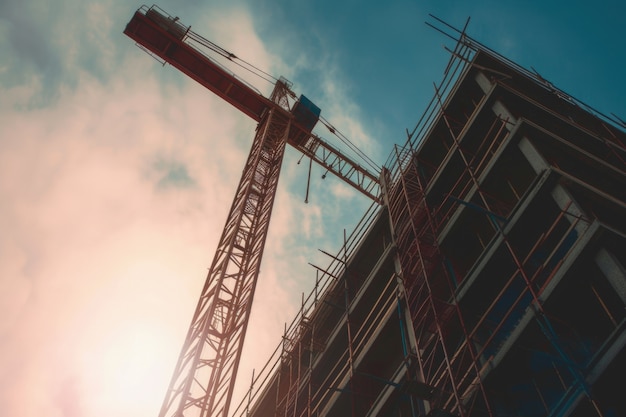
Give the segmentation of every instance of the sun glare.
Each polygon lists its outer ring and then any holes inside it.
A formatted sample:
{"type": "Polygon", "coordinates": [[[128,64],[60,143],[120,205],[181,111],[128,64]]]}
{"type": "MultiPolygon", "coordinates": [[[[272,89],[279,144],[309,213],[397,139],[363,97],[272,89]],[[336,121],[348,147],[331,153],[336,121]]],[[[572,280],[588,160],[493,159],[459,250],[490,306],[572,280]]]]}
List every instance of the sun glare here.
{"type": "Polygon", "coordinates": [[[157,414],[160,403],[165,392],[171,371],[170,361],[177,354],[171,345],[163,343],[163,336],[157,327],[149,321],[132,321],[107,334],[106,341],[100,348],[87,366],[99,377],[91,382],[99,386],[93,392],[99,392],[93,399],[96,410],[114,412],[119,416],[120,414],[137,417],[153,417],[157,414]]]}
{"type": "Polygon", "coordinates": [[[84,330],[83,355],[80,371],[90,385],[88,392],[93,393],[88,400],[89,409],[96,410],[103,416],[108,415],[142,417],[153,417],[158,414],[182,341],[179,334],[184,327],[176,321],[181,319],[177,315],[183,308],[174,301],[176,297],[168,297],[172,284],[173,276],[169,270],[172,265],[159,265],[153,261],[143,261],[139,259],[129,263],[114,283],[101,294],[88,329],[84,330]]]}

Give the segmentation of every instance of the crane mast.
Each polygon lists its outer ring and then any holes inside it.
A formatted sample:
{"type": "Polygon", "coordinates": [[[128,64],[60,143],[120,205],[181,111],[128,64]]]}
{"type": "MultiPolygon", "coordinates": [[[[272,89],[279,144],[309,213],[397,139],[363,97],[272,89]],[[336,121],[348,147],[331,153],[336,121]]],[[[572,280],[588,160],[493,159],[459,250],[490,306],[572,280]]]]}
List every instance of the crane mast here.
{"type": "Polygon", "coordinates": [[[288,100],[294,95],[285,80],[277,81],[269,99],[265,97],[216,63],[194,46],[194,41],[204,45],[207,41],[156,7],[142,6],[133,17],[123,32],[155,56],[177,68],[258,122],[255,136],[213,260],[197,305],[160,412],[159,417],[227,417],[232,395],[266,239],[283,158],[288,143],[370,198],[379,201],[379,179],[310,132],[319,118],[319,109],[303,96],[291,107],[288,100]]]}
{"type": "MultiPolygon", "coordinates": [[[[279,112],[272,110],[261,120],[214,258],[198,303],[161,412],[161,416],[184,416],[190,408],[201,411],[188,414],[195,416],[225,416],[229,407],[240,357],[269,224],[288,132],[291,120],[279,112]]],[[[285,86],[277,84],[274,92],[278,99],[285,93],[285,86]]]]}

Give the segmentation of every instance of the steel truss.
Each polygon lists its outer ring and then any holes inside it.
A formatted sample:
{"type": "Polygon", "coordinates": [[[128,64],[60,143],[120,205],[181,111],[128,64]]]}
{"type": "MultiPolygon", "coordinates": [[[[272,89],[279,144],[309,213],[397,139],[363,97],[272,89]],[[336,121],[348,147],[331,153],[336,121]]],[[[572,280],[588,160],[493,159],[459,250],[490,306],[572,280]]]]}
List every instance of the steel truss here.
{"type": "MultiPolygon", "coordinates": [[[[226,416],[228,410],[241,354],[269,224],[281,166],[291,121],[283,112],[272,109],[260,123],[221,237],[177,364],[160,413],[159,417],[179,417],[185,415],[204,417],[226,416]]],[[[284,99],[288,89],[284,83],[278,82],[273,93],[273,101],[277,103],[284,99]]]]}

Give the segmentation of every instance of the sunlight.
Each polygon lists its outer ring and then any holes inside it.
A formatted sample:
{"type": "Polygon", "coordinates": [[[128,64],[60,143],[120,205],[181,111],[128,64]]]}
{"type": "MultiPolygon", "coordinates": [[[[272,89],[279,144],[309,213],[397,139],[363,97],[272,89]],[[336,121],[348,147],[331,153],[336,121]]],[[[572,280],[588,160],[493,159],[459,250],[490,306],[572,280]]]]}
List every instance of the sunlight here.
{"type": "Polygon", "coordinates": [[[124,410],[129,413],[140,413],[151,410],[157,411],[166,388],[170,370],[163,366],[163,357],[169,357],[174,358],[175,353],[163,348],[162,337],[153,323],[147,322],[138,328],[129,326],[115,336],[115,340],[111,340],[104,352],[102,357],[103,397],[116,404],[115,408],[124,410]]]}
{"type": "Polygon", "coordinates": [[[89,409],[98,410],[101,415],[144,417],[155,417],[161,405],[181,346],[185,325],[181,324],[181,310],[186,311],[172,294],[176,291],[171,270],[174,266],[160,263],[153,260],[132,259],[125,265],[124,272],[116,276],[116,280],[100,294],[102,298],[94,305],[96,313],[90,322],[90,329],[84,330],[81,366],[80,372],[89,385],[90,396],[87,400],[89,409]]]}

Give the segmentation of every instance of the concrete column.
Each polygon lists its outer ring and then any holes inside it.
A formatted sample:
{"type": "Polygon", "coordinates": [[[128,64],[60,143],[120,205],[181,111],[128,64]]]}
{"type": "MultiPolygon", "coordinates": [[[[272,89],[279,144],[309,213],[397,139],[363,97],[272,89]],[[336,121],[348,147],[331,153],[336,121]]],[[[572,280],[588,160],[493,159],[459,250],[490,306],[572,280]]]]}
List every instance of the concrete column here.
{"type": "Polygon", "coordinates": [[[597,265],[606,277],[617,293],[626,305],[626,270],[617,257],[602,247],[595,256],[595,261],[597,265]]]}
{"type": "Polygon", "coordinates": [[[566,189],[560,185],[556,185],[551,194],[557,204],[563,211],[567,211],[566,217],[571,223],[577,221],[578,221],[575,227],[579,237],[589,226],[587,222],[578,220],[583,214],[582,210],[566,189]]]}
{"type": "Polygon", "coordinates": [[[513,116],[513,115],[506,107],[502,102],[498,100],[493,104],[492,109],[494,112],[500,119],[508,121],[505,126],[508,131],[512,131],[513,127],[517,124],[517,118],[513,116]]]}
{"type": "Polygon", "coordinates": [[[524,137],[519,141],[518,146],[528,161],[535,172],[539,174],[549,167],[548,163],[538,151],[528,138],[524,137]]]}
{"type": "Polygon", "coordinates": [[[489,94],[488,93],[491,89],[493,85],[489,78],[482,72],[478,72],[476,75],[475,79],[478,84],[485,94],[489,94]]]}

